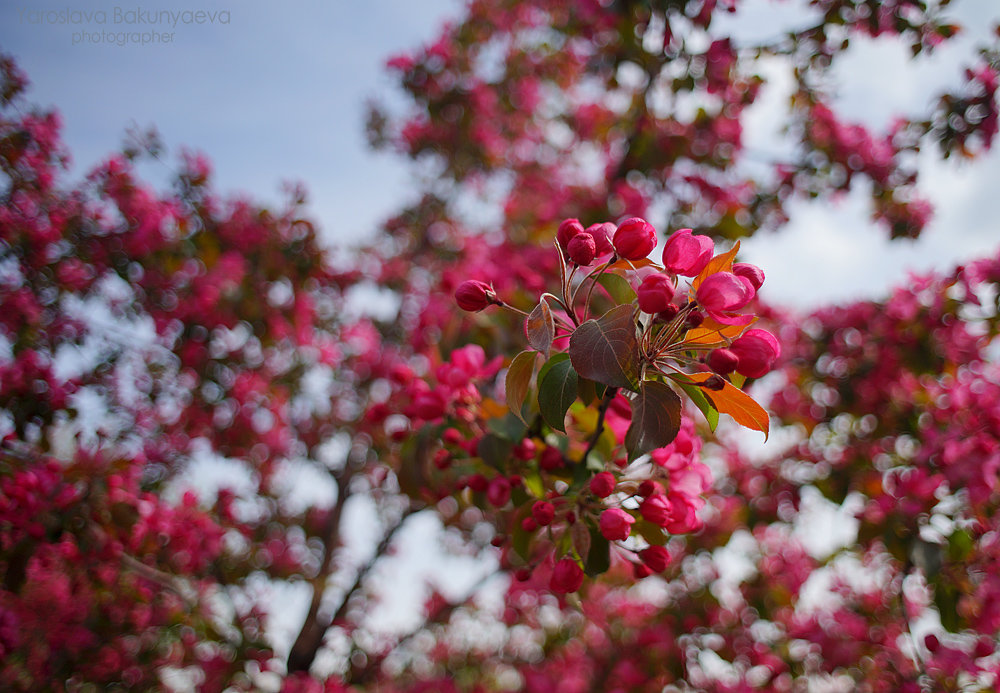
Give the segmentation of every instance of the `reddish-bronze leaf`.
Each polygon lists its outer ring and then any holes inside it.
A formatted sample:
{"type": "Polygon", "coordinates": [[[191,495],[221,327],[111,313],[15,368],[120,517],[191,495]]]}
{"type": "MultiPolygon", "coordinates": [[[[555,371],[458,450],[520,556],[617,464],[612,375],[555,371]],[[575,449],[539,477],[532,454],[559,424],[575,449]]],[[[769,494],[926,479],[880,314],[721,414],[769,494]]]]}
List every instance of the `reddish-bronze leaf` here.
{"type": "Polygon", "coordinates": [[[635,319],[635,307],[631,304],[615,307],[600,318],[588,320],[578,327],[571,336],[568,352],[575,370],[580,376],[613,387],[621,387],[635,390],[638,385],[639,365],[639,351],[635,319]]]}
{"type": "Polygon", "coordinates": [[[525,333],[530,346],[547,357],[550,348],[555,336],[555,324],[552,312],[544,296],[525,320],[525,333]]]}
{"type": "Polygon", "coordinates": [[[642,381],[637,394],[632,401],[632,420],[625,437],[625,444],[630,461],[672,442],[677,436],[681,423],[681,414],[682,404],[680,398],[669,385],[656,381],[642,381]]]}

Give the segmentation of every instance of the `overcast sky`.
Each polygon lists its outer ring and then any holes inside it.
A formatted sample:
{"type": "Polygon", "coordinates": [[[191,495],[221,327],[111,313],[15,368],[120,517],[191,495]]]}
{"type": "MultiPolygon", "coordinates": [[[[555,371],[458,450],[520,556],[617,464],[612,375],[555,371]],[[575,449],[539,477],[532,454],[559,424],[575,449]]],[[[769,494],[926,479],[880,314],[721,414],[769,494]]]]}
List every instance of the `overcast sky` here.
{"type": "MultiPolygon", "coordinates": [[[[458,15],[460,0],[376,0],[366,3],[320,0],[165,3],[134,5],[92,2],[14,2],[0,4],[0,49],[14,56],[32,81],[30,100],[62,111],[65,138],[74,156],[74,172],[77,176],[118,147],[130,125],[157,127],[171,153],[184,146],[206,153],[214,164],[219,191],[246,191],[268,204],[281,200],[281,181],[302,181],[310,192],[310,209],[328,237],[341,241],[359,240],[403,203],[411,174],[402,158],[368,152],[364,136],[365,99],[390,93],[392,85],[383,68],[385,58],[432,39],[443,19],[458,15]],[[135,29],[170,34],[170,43],[117,46],[109,35],[135,29]],[[171,10],[177,17],[176,27],[138,25],[135,11],[171,10]],[[202,9],[201,23],[177,12],[202,9]]],[[[938,205],[934,222],[920,242],[888,242],[885,230],[872,227],[863,193],[821,205],[794,205],[793,224],[780,234],[745,241],[743,258],[758,263],[767,271],[766,298],[803,307],[845,298],[878,296],[912,269],[944,268],[998,249],[1000,155],[973,164],[958,162],[925,166],[923,192],[938,205]]],[[[996,0],[955,0],[954,14],[967,28],[964,40],[926,60],[911,64],[906,48],[890,41],[858,41],[835,73],[846,114],[882,130],[893,115],[925,109],[935,89],[959,73],[971,45],[983,39],[1000,14],[996,0]]],[[[727,23],[748,38],[766,37],[784,22],[803,18],[797,3],[748,0],[727,23]]],[[[776,71],[747,131],[749,147],[768,151],[784,105],[788,76],[776,71]]],[[[142,172],[153,178],[167,174],[147,168],[142,172]]]]}

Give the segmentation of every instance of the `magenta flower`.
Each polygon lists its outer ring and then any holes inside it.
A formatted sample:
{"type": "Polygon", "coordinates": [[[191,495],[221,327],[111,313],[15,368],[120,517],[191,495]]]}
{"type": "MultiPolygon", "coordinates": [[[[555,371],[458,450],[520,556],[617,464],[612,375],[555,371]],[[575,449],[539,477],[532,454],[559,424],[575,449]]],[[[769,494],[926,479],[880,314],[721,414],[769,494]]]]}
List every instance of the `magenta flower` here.
{"type": "Polygon", "coordinates": [[[662,261],[666,269],[676,274],[691,277],[697,276],[705,267],[711,259],[714,252],[714,244],[711,238],[702,235],[694,236],[691,229],[681,229],[672,234],[667,241],[663,251],[662,261]]]}
{"type": "Polygon", "coordinates": [[[648,276],[644,279],[637,290],[638,303],[641,310],[650,314],[655,314],[667,310],[673,299],[675,290],[672,282],[666,274],[656,273],[648,276]]]}
{"type": "Polygon", "coordinates": [[[610,541],[623,540],[627,539],[630,533],[631,526],[635,521],[634,517],[620,508],[607,508],[601,514],[599,520],[599,528],[602,535],[610,541]]]}
{"type": "Polygon", "coordinates": [[[733,323],[733,319],[725,315],[744,307],[752,300],[755,294],[755,290],[750,280],[736,275],[730,272],[717,272],[704,279],[698,288],[696,294],[697,301],[713,318],[720,322],[733,323]]]}
{"type": "Polygon", "coordinates": [[[564,557],[555,564],[550,582],[550,587],[554,593],[569,593],[577,591],[582,584],[584,575],[582,570],[575,560],[568,557],[564,557]]]}
{"type": "Polygon", "coordinates": [[[734,341],[730,348],[731,352],[737,356],[738,360],[737,371],[747,377],[758,378],[770,371],[774,363],[781,354],[780,345],[776,337],[767,331],[760,329],[751,329],[734,341]]]}
{"type": "Polygon", "coordinates": [[[758,292],[764,281],[765,276],[763,271],[758,267],[750,263],[734,263],[732,267],[732,272],[736,275],[748,279],[753,286],[754,290],[758,292]]]}
{"type": "Polygon", "coordinates": [[[669,552],[663,546],[652,545],[641,551],[639,554],[645,565],[654,573],[661,573],[667,568],[671,560],[669,552]]]}
{"type": "Polygon", "coordinates": [[[656,245],[656,235],[654,227],[642,218],[634,217],[624,221],[618,226],[613,239],[613,244],[619,256],[628,260],[637,260],[646,258],[656,245]]]}
{"type": "Polygon", "coordinates": [[[664,527],[669,523],[671,515],[671,504],[667,497],[662,493],[657,492],[645,499],[640,506],[640,512],[644,519],[659,526],[664,527]]]}

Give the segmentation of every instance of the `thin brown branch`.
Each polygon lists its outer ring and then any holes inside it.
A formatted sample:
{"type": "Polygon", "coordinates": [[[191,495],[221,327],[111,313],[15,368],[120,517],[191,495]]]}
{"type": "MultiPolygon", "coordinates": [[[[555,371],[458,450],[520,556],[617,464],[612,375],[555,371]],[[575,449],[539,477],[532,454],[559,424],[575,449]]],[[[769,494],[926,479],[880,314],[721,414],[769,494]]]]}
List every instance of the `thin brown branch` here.
{"type": "MultiPolygon", "coordinates": [[[[307,672],[310,668],[321,647],[327,631],[332,625],[343,621],[353,595],[358,592],[377,562],[386,552],[395,536],[411,515],[419,510],[411,505],[406,509],[398,520],[385,534],[368,562],[358,570],[354,581],[346,591],[337,610],[330,619],[320,618],[320,607],[325,590],[325,583],[332,571],[333,563],[333,552],[330,545],[327,549],[327,560],[321,573],[313,582],[313,596],[309,612],[301,630],[289,654],[287,668],[289,673],[300,671],[307,672]],[[317,582],[322,575],[322,583],[317,582]]],[[[339,512],[337,526],[339,532],[339,512]]]]}

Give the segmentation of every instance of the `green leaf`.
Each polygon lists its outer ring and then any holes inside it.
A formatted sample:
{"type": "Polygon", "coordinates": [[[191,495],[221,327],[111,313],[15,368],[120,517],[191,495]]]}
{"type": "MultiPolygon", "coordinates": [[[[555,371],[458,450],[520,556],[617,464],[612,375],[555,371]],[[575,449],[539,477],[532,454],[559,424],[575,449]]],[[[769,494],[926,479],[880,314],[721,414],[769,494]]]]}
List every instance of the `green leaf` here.
{"type": "Polygon", "coordinates": [[[625,444],[630,461],[672,442],[679,432],[682,406],[680,398],[670,386],[656,381],[644,381],[632,403],[632,420],[625,437],[625,444]]]}
{"type": "Polygon", "coordinates": [[[531,347],[547,356],[555,335],[555,321],[544,294],[538,304],[527,317],[525,323],[525,332],[528,343],[531,347]]]}
{"type": "Polygon", "coordinates": [[[523,529],[520,516],[513,524],[512,542],[512,546],[519,557],[526,561],[530,560],[530,546],[532,534],[523,529]]]}
{"type": "Polygon", "coordinates": [[[540,374],[538,390],[538,403],[543,420],[553,429],[565,433],[565,417],[568,410],[577,396],[578,376],[570,361],[565,358],[559,359],[555,364],[550,363],[557,358],[553,357],[540,374]]]}
{"type": "Polygon", "coordinates": [[[597,281],[608,293],[612,300],[620,304],[632,304],[636,299],[636,293],[627,280],[620,276],[615,274],[605,273],[600,276],[597,281]]]}
{"type": "Polygon", "coordinates": [[[665,546],[669,538],[661,527],[639,516],[633,525],[631,530],[633,535],[637,534],[652,545],[665,546]]]}
{"type": "Polygon", "coordinates": [[[575,554],[586,560],[591,550],[592,542],[592,535],[587,526],[587,522],[579,521],[569,526],[569,532],[571,535],[575,554]]]}
{"type": "Polygon", "coordinates": [[[569,359],[569,355],[560,351],[559,353],[554,354],[546,361],[542,365],[539,371],[537,380],[539,384],[544,380],[549,370],[555,365],[561,362],[569,359]]]}
{"type": "Polygon", "coordinates": [[[513,414],[526,423],[522,410],[528,393],[536,359],[536,352],[527,350],[519,353],[512,361],[507,371],[505,382],[506,403],[513,414]]]}
{"type": "Polygon", "coordinates": [[[543,499],[545,496],[545,490],[543,482],[537,471],[526,471],[522,476],[524,487],[530,492],[532,496],[538,499],[543,499]]]}
{"type": "Polygon", "coordinates": [[[477,454],[484,462],[497,469],[504,469],[509,460],[513,445],[512,441],[493,433],[489,433],[481,438],[477,446],[477,454]]]}
{"type": "Polygon", "coordinates": [[[600,318],[586,321],[571,334],[568,353],[576,371],[581,376],[612,387],[622,387],[633,390],[638,387],[639,367],[639,350],[635,319],[635,308],[632,304],[616,306],[600,318]]]}
{"type": "Polygon", "coordinates": [[[719,413],[710,400],[705,395],[701,388],[682,382],[678,384],[704,415],[712,432],[716,430],[719,419],[719,413]]]}
{"type": "Polygon", "coordinates": [[[610,567],[610,543],[596,528],[590,527],[590,548],[586,558],[584,569],[587,575],[593,577],[604,573],[608,571],[610,567]]]}
{"type": "Polygon", "coordinates": [[[578,378],[578,393],[581,401],[586,407],[593,403],[598,399],[596,384],[591,380],[584,378],[578,378]]]}

